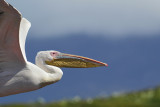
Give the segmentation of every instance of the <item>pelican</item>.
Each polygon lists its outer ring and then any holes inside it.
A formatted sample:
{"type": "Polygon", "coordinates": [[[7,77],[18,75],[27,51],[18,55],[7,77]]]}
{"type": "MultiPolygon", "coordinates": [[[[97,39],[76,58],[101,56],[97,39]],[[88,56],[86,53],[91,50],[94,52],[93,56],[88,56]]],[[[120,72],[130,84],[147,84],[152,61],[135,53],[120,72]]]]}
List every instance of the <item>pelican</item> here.
{"type": "Polygon", "coordinates": [[[63,73],[61,69],[59,69],[64,67],[69,68],[86,68],[93,67],[108,66],[107,64],[99,61],[94,60],[89,58],[76,55],[67,54],[52,50],[46,51],[42,51],[38,52],[36,57],[35,60],[35,64],[32,63],[28,61],[27,60],[25,53],[25,42],[28,31],[31,25],[29,21],[27,19],[23,18],[19,11],[17,10],[9,4],[4,0],[0,0],[0,97],[2,97],[17,94],[31,91],[36,90],[41,88],[59,81],[62,77],[63,73]]]}

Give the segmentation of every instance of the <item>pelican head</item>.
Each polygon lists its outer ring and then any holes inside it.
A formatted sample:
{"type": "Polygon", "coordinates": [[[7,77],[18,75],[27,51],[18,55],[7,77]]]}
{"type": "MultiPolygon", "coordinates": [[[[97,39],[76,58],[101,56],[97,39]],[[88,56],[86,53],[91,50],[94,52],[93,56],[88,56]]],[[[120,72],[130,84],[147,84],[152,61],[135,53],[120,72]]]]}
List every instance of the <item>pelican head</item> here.
{"type": "Polygon", "coordinates": [[[36,63],[38,66],[39,62],[43,62],[41,63],[45,64],[58,67],[63,68],[88,68],[93,67],[108,66],[108,64],[98,61],[97,61],[93,59],[81,56],[68,54],[64,53],[62,53],[58,51],[50,50],[52,51],[42,51],[38,52],[38,53],[36,57],[36,63]]]}
{"type": "Polygon", "coordinates": [[[49,51],[41,51],[37,53],[36,60],[36,65],[42,69],[50,75],[48,79],[47,77],[44,81],[43,80],[40,87],[43,87],[50,84],[54,83],[58,81],[62,78],[63,74],[62,70],[59,68],[88,68],[93,67],[108,66],[107,64],[99,61],[94,60],[89,58],[76,55],[74,55],[62,53],[58,51],[51,50],[49,51]]]}

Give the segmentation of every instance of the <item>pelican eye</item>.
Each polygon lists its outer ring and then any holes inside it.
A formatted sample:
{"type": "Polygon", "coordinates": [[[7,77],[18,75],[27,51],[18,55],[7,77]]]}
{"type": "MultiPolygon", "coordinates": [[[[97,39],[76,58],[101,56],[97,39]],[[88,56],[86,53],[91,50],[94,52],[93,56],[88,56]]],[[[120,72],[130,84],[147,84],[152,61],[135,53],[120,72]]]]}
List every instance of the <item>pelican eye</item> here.
{"type": "Polygon", "coordinates": [[[58,52],[52,52],[49,54],[53,57],[55,57],[57,53],[58,52]]]}
{"type": "Polygon", "coordinates": [[[58,54],[56,52],[52,52],[52,55],[58,54]]]}

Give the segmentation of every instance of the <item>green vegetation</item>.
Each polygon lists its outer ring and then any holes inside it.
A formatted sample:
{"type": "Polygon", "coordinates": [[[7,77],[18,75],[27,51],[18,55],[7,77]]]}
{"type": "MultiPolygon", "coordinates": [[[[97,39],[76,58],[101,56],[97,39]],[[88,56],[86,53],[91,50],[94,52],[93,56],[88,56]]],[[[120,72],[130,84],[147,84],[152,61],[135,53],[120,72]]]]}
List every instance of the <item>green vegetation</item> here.
{"type": "Polygon", "coordinates": [[[83,100],[78,97],[76,97],[72,100],[64,100],[56,102],[50,103],[44,103],[43,101],[39,101],[31,104],[19,104],[5,105],[1,105],[0,107],[160,107],[160,88],[154,88],[156,89],[142,90],[144,91],[134,92],[126,94],[113,95],[107,98],[103,98],[87,99],[83,100]]]}

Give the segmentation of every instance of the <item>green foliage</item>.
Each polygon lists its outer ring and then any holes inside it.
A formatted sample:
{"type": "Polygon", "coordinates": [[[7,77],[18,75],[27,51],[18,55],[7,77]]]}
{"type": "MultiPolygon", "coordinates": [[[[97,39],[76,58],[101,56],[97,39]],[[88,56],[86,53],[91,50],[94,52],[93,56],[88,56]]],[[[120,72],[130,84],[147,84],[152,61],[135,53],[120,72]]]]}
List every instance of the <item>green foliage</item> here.
{"type": "Polygon", "coordinates": [[[71,100],[63,100],[58,102],[48,103],[44,103],[37,102],[30,104],[19,104],[5,105],[1,105],[0,107],[160,107],[160,88],[154,88],[156,89],[145,90],[137,92],[134,92],[126,94],[113,95],[107,98],[102,98],[88,99],[82,100],[81,98],[77,97],[71,100]]]}

